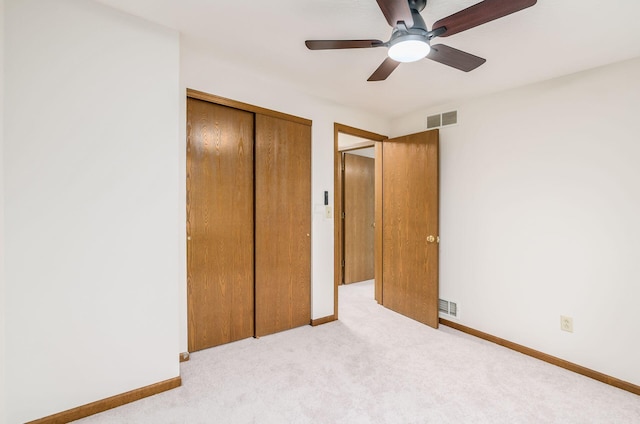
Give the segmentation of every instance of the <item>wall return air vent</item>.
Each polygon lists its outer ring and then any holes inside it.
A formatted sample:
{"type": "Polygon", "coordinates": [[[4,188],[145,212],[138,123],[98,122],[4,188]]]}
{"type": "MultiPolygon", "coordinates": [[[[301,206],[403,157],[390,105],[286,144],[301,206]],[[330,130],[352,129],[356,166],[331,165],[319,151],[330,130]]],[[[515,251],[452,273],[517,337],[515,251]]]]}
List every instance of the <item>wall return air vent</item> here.
{"type": "Polygon", "coordinates": [[[457,124],[458,120],[457,111],[444,112],[446,113],[427,116],[427,129],[433,129],[453,125],[457,124]]]}
{"type": "Polygon", "coordinates": [[[456,302],[448,301],[443,299],[439,299],[439,311],[440,313],[448,315],[452,317],[458,317],[458,306],[456,302]]]}

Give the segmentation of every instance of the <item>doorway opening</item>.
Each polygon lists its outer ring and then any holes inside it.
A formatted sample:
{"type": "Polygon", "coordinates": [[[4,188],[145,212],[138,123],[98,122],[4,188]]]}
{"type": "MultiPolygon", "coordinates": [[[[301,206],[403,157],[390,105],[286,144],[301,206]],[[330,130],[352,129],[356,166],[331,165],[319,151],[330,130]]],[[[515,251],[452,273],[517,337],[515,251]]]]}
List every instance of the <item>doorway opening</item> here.
{"type": "Polygon", "coordinates": [[[338,320],[338,290],[340,285],[373,279],[374,256],[373,251],[374,233],[373,207],[375,189],[373,182],[375,154],[374,149],[375,142],[386,140],[386,136],[336,123],[334,127],[334,242],[334,317],[338,320]]]}

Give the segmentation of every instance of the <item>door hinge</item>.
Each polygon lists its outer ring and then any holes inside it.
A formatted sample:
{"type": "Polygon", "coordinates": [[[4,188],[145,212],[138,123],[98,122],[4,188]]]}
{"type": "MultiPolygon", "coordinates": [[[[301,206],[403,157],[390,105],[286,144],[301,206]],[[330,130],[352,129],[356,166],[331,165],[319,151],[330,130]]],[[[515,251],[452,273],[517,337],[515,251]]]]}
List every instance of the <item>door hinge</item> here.
{"type": "Polygon", "coordinates": [[[342,212],[342,219],[345,219],[345,212],[342,212]]]}
{"type": "Polygon", "coordinates": [[[345,266],[345,260],[342,260],[342,264],[341,264],[344,269],[345,266]]]}

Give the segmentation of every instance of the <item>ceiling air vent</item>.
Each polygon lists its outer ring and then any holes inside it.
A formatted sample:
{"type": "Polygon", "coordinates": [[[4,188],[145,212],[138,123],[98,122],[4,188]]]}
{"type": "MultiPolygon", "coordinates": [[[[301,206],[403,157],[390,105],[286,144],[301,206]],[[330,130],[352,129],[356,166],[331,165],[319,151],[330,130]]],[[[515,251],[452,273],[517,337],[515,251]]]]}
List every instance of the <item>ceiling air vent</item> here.
{"type": "Polygon", "coordinates": [[[438,115],[432,115],[427,117],[427,129],[431,129],[440,127],[441,125],[441,117],[438,113],[438,115]]]}
{"type": "Polygon", "coordinates": [[[447,112],[442,114],[442,124],[443,126],[452,125],[457,123],[457,111],[450,111],[452,112],[447,112]]]}
{"type": "Polygon", "coordinates": [[[434,129],[457,124],[457,111],[446,112],[441,114],[431,115],[427,117],[427,129],[434,129]]]}

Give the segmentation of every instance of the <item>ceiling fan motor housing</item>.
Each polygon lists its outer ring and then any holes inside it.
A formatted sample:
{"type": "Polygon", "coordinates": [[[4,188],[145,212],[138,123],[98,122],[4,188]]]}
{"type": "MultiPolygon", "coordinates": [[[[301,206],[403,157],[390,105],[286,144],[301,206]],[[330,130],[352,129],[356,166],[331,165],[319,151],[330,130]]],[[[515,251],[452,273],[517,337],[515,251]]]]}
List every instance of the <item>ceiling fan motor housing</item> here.
{"type": "Polygon", "coordinates": [[[414,23],[410,29],[403,22],[399,22],[393,30],[391,37],[388,43],[389,49],[389,57],[400,62],[411,62],[419,60],[425,57],[430,52],[430,34],[423,19],[417,9],[412,8],[411,11],[414,23]]]}

